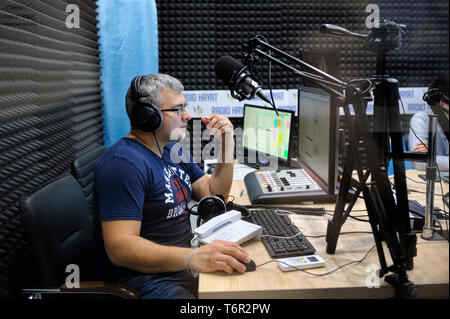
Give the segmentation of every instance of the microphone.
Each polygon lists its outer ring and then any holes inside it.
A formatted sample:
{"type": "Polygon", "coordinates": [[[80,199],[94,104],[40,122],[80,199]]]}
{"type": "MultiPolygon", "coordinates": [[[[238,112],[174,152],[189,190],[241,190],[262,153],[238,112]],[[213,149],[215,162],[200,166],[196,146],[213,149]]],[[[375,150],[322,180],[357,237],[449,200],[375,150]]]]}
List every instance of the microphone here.
{"type": "Polygon", "coordinates": [[[240,62],[232,57],[228,56],[221,56],[216,63],[215,68],[216,76],[229,86],[232,97],[241,101],[245,99],[250,100],[256,97],[255,95],[259,97],[264,101],[272,106],[278,116],[278,112],[276,108],[266,96],[264,95],[260,86],[257,82],[253,80],[247,66],[245,66],[240,62]]]}

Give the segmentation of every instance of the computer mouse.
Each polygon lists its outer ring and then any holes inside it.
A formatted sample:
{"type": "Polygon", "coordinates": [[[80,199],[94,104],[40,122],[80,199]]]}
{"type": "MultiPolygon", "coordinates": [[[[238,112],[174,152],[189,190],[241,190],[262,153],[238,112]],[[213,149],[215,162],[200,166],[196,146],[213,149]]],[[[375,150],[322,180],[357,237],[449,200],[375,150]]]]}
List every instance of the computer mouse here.
{"type": "MultiPolygon", "coordinates": [[[[252,260],[248,263],[243,262],[237,259],[240,263],[244,265],[246,269],[245,272],[252,272],[256,270],[256,265],[254,261],[252,260]]],[[[236,270],[234,270],[234,273],[239,272],[236,270]]],[[[220,272],[224,272],[226,271],[220,270],[220,272]]]]}
{"type": "Polygon", "coordinates": [[[256,270],[256,265],[254,261],[252,259],[249,263],[245,263],[241,261],[238,262],[241,262],[246,268],[246,272],[251,272],[256,270]]]}

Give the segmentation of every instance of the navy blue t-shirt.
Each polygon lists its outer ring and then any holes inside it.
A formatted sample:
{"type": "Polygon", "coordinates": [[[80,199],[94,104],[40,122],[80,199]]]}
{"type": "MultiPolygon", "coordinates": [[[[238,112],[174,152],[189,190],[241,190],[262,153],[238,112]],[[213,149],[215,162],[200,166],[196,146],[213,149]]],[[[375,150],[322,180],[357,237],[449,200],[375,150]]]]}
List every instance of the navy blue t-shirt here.
{"type": "Polygon", "coordinates": [[[96,280],[116,280],[123,277],[139,273],[130,269],[113,265],[106,254],[102,235],[101,222],[117,220],[135,220],[141,222],[141,236],[158,244],[183,247],[190,247],[190,221],[189,214],[185,207],[191,196],[191,184],[197,180],[205,174],[193,160],[189,154],[183,153],[179,143],[170,143],[163,149],[163,155],[166,162],[146,147],[135,140],[127,138],[122,138],[105,152],[97,164],[94,179],[94,261],[94,276],[96,280]]]}

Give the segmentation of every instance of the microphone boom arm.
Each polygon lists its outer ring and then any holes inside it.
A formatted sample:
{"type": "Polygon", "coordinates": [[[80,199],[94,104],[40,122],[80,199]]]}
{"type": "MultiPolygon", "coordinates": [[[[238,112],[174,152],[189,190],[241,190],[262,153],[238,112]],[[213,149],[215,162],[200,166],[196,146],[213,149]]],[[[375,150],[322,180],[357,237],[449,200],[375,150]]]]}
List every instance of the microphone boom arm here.
{"type": "Polygon", "coordinates": [[[348,84],[313,66],[281,50],[255,37],[248,41],[250,42],[246,46],[247,53],[250,55],[255,54],[273,62],[285,69],[292,72],[297,75],[310,81],[325,89],[329,93],[334,94],[343,98],[346,96],[341,92],[343,89],[349,88],[348,84]],[[299,70],[292,66],[257,48],[257,46],[261,46],[282,56],[304,67],[310,71],[315,73],[311,73],[299,70]],[[340,89],[341,91],[335,90],[333,87],[340,89]]]}
{"type": "Polygon", "coordinates": [[[258,49],[254,49],[254,53],[271,61],[277,64],[287,70],[292,72],[297,75],[303,78],[307,79],[325,89],[329,93],[334,94],[343,98],[346,96],[343,93],[334,89],[328,86],[332,86],[340,88],[344,88],[342,85],[328,81],[317,75],[303,71],[301,71],[266,53],[258,49]]]}

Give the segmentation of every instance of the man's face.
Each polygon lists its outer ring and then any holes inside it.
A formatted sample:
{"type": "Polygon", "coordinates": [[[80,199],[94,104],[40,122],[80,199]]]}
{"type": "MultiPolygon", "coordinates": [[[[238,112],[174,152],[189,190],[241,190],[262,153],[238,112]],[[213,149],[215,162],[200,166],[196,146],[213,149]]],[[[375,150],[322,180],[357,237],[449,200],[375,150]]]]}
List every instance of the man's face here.
{"type": "MultiPolygon", "coordinates": [[[[191,116],[187,109],[184,109],[181,115],[174,111],[162,112],[163,116],[163,124],[161,128],[157,133],[159,138],[163,140],[166,144],[167,143],[174,140],[179,141],[183,139],[186,135],[187,123],[191,118],[191,116]]],[[[162,90],[160,94],[163,102],[160,106],[160,110],[175,109],[184,105],[186,101],[183,95],[175,92],[171,90],[162,90]]]]}

